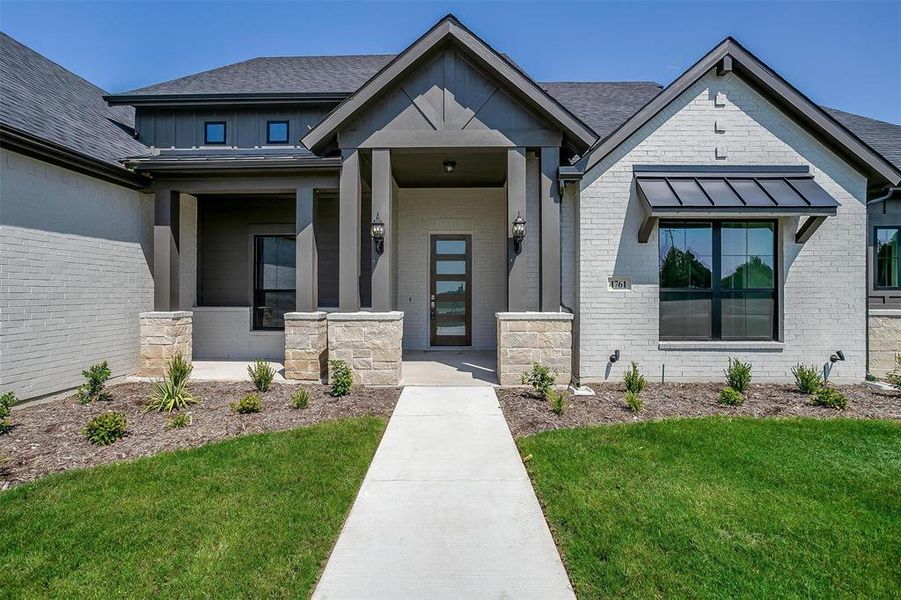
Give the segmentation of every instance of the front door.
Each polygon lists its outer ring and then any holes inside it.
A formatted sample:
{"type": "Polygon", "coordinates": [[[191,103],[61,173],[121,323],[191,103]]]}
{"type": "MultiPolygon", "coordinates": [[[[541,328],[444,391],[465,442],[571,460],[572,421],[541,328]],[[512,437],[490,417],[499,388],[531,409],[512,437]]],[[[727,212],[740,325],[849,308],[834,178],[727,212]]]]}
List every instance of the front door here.
{"type": "Polygon", "coordinates": [[[471,273],[471,235],[432,235],[430,246],[430,342],[431,346],[471,346],[471,308],[472,304],[471,273]]]}

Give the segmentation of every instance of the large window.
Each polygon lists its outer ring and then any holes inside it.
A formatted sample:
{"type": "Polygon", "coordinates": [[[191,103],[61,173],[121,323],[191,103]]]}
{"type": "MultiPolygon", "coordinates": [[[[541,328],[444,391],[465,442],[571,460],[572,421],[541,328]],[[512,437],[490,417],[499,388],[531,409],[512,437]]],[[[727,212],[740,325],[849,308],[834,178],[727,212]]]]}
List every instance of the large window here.
{"type": "Polygon", "coordinates": [[[260,235],[254,237],[254,282],[253,329],[284,329],[284,314],[295,310],[296,285],[295,272],[296,256],[295,251],[296,239],[292,236],[274,236],[260,235]]]}
{"type": "Polygon", "coordinates": [[[875,232],[875,266],[874,283],[876,288],[887,289],[896,289],[901,288],[901,276],[899,276],[899,240],[901,228],[895,227],[876,227],[875,232]]]}
{"type": "Polygon", "coordinates": [[[776,324],[776,223],[771,221],[662,221],[659,230],[660,324],[660,340],[775,340],[776,324]]]}

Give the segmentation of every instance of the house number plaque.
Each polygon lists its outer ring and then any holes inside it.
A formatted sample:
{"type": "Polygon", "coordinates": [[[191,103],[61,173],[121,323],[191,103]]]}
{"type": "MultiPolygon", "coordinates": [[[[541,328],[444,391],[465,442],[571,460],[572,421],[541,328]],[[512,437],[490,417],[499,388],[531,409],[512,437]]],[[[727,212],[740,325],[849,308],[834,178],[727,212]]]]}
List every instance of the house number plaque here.
{"type": "Polygon", "coordinates": [[[616,276],[609,276],[608,279],[608,285],[609,289],[614,290],[623,291],[627,290],[631,290],[632,284],[632,280],[630,277],[616,276]]]}

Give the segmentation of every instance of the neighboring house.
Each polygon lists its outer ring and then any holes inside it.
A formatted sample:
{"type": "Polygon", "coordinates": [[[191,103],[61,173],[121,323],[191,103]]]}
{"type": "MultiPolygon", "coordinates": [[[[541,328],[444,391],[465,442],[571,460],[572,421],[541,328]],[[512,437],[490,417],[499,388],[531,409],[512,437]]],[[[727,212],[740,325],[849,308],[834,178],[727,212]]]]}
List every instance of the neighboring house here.
{"type": "Polygon", "coordinates": [[[836,380],[862,380],[867,370],[867,310],[881,301],[869,334],[880,372],[901,344],[893,301],[901,302],[898,245],[901,211],[891,189],[901,181],[901,127],[816,106],[730,37],[664,89],[653,83],[538,83],[449,15],[398,55],[259,58],[121,94],[108,95],[7,37],[2,37],[2,153],[0,386],[30,398],[76,385],[82,367],[108,358],[115,372],[157,375],[176,350],[199,358],[284,359],[288,378],[318,379],[328,358],[345,358],[363,384],[397,384],[402,350],[456,347],[497,350],[500,383],[518,383],[520,371],[541,360],[575,383],[617,379],[633,359],[655,380],[719,380],[728,356],[750,360],[759,380],[786,380],[796,362],[823,364],[838,350],[846,357],[831,373],[836,380]]]}

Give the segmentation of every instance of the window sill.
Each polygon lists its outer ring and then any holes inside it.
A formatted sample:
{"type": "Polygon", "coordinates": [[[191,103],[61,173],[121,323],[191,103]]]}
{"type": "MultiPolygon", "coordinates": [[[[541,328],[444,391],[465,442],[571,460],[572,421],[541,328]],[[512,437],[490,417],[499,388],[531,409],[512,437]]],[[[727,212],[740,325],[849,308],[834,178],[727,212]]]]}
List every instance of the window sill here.
{"type": "Polygon", "coordinates": [[[658,341],[658,349],[666,351],[746,351],[769,352],[783,352],[785,343],[777,341],[658,341]]]}

